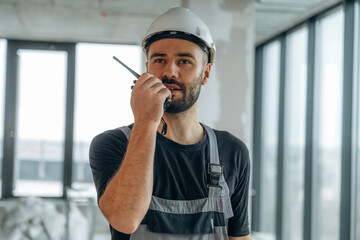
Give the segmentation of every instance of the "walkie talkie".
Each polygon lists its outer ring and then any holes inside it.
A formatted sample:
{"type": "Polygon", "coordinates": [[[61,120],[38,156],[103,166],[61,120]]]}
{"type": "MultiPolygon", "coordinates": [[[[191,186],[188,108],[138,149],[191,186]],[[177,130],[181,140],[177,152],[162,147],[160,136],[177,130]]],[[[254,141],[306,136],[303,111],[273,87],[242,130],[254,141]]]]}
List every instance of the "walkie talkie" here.
{"type": "MultiPolygon", "coordinates": [[[[140,76],[140,75],[130,68],[125,64],[117,58],[114,56],[113,55],[113,59],[117,61],[118,62],[129,71],[137,78],[141,77],[140,76]]],[[[165,101],[163,106],[164,110],[165,112],[166,110],[170,105],[172,101],[171,100],[168,96],[165,101]]],[[[136,83],[136,81],[133,82],[136,83]]]]}

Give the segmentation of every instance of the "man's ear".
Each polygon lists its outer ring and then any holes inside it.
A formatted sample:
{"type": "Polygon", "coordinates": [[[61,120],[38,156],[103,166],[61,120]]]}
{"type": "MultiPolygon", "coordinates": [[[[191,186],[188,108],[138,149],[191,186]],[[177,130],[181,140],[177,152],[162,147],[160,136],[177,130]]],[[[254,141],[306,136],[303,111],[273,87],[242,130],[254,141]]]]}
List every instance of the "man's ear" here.
{"type": "Polygon", "coordinates": [[[146,69],[146,73],[148,73],[148,62],[145,63],[146,69]]]}
{"type": "Polygon", "coordinates": [[[202,82],[202,85],[206,85],[208,80],[210,76],[211,66],[213,66],[209,63],[208,62],[204,68],[203,76],[204,75],[202,82]]]}

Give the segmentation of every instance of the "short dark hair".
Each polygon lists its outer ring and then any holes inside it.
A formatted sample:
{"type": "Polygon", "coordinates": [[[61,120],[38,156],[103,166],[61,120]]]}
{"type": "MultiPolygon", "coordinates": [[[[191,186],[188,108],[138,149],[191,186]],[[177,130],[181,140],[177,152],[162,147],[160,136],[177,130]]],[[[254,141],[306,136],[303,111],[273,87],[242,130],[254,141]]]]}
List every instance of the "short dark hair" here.
{"type": "Polygon", "coordinates": [[[170,38],[177,39],[181,39],[185,40],[190,41],[198,45],[206,54],[207,59],[206,60],[207,63],[210,63],[210,50],[208,46],[206,45],[204,41],[197,37],[191,34],[186,33],[181,31],[164,31],[155,34],[148,38],[145,43],[144,48],[146,52],[147,53],[150,47],[150,45],[156,41],[163,39],[170,38]]]}

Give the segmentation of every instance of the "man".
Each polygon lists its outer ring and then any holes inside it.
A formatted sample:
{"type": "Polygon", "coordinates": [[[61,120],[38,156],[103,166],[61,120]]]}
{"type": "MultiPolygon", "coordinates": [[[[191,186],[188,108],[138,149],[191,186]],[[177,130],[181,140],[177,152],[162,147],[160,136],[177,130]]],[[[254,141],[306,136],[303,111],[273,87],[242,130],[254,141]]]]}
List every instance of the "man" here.
{"type": "Polygon", "coordinates": [[[198,101],[201,85],[205,85],[209,78],[215,52],[215,47],[208,28],[195,14],[184,8],[172,8],[156,19],[151,26],[142,43],[147,59],[146,67],[147,71],[140,76],[133,88],[131,98],[131,105],[134,116],[134,124],[102,133],[93,139],[90,150],[90,162],[98,195],[99,208],[110,223],[112,239],[225,239],[250,240],[247,208],[248,198],[250,167],[248,150],[242,142],[227,132],[214,130],[198,122],[198,101]],[[172,102],[164,112],[164,103],[168,97],[172,102]]]}

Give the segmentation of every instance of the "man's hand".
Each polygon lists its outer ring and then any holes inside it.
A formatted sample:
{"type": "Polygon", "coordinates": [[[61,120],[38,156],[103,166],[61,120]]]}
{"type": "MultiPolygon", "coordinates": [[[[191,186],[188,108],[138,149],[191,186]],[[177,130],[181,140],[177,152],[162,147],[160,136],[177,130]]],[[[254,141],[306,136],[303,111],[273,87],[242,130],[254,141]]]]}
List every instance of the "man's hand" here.
{"type": "Polygon", "coordinates": [[[171,97],[171,93],[162,82],[160,79],[155,77],[151,74],[147,73],[143,73],[139,78],[136,83],[132,91],[131,98],[131,105],[134,116],[135,123],[148,122],[154,122],[157,124],[159,124],[164,111],[163,109],[163,105],[167,97],[171,97]]]}

